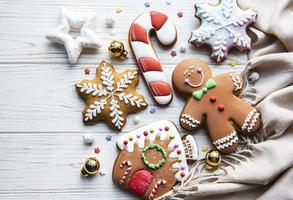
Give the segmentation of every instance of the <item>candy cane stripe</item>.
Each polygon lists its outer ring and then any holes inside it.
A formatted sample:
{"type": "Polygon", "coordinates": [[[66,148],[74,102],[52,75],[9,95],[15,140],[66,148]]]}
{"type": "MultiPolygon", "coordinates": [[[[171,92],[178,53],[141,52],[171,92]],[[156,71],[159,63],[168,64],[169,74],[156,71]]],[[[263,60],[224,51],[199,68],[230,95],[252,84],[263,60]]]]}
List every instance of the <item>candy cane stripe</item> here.
{"type": "Polygon", "coordinates": [[[156,60],[152,58],[146,57],[142,57],[138,59],[138,63],[142,71],[142,72],[153,71],[161,71],[162,73],[162,68],[160,63],[156,60]]]}
{"type": "Polygon", "coordinates": [[[152,26],[158,31],[160,30],[163,25],[164,25],[168,18],[165,14],[159,12],[153,11],[150,12],[152,26]]]}
{"type": "Polygon", "coordinates": [[[138,41],[143,42],[147,44],[149,43],[148,40],[148,34],[144,28],[138,24],[135,23],[132,25],[132,29],[130,37],[131,37],[131,41],[138,41]]]}
{"type": "Polygon", "coordinates": [[[151,194],[150,193],[149,198],[150,200],[154,199],[154,197],[160,185],[164,186],[165,188],[167,183],[166,180],[162,179],[164,180],[161,180],[157,181],[157,182],[153,188],[151,194]]]}
{"type": "Polygon", "coordinates": [[[120,185],[123,185],[126,179],[130,173],[132,169],[132,163],[129,161],[125,160],[121,162],[120,167],[121,168],[123,168],[126,164],[127,168],[127,169],[124,174],[120,181],[120,185]]]}
{"type": "Polygon", "coordinates": [[[171,89],[168,83],[164,82],[156,81],[157,82],[153,82],[149,83],[149,87],[150,87],[152,92],[154,96],[166,96],[171,94],[171,89]]]}
{"type": "Polygon", "coordinates": [[[129,36],[130,44],[134,53],[139,67],[152,94],[156,102],[162,105],[168,104],[172,99],[172,91],[170,86],[162,69],[162,67],[152,47],[149,43],[149,33],[151,30],[155,30],[157,34],[158,39],[161,43],[165,45],[169,45],[173,43],[176,39],[177,35],[175,26],[168,17],[168,16],[162,13],[153,11],[142,14],[133,22],[129,32],[129,36]]]}

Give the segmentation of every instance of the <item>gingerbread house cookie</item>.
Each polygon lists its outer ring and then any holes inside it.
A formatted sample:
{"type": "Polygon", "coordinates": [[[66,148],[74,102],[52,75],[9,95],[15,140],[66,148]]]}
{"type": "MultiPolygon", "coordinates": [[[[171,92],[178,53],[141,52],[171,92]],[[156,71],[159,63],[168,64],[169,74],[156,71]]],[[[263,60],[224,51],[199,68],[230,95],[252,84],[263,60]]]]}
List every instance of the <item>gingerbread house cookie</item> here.
{"type": "Polygon", "coordinates": [[[238,138],[236,130],[240,130],[244,133],[254,133],[259,127],[261,122],[260,115],[255,108],[248,103],[237,96],[241,90],[243,85],[243,81],[240,75],[233,73],[229,73],[213,76],[208,64],[198,59],[193,58],[184,60],[177,65],[173,73],[173,83],[177,91],[186,96],[188,100],[184,107],[180,117],[180,123],[183,128],[187,130],[194,130],[200,127],[205,120],[211,140],[217,149],[224,153],[230,153],[236,150],[238,142],[238,138]]]}
{"type": "Polygon", "coordinates": [[[113,179],[115,183],[141,197],[145,199],[154,199],[166,193],[171,190],[177,181],[180,182],[188,174],[188,169],[187,160],[196,160],[198,155],[198,150],[194,138],[191,136],[186,136],[182,140],[175,125],[171,121],[164,120],[144,126],[123,135],[117,141],[117,146],[121,151],[117,157],[113,169],[113,179]]]}

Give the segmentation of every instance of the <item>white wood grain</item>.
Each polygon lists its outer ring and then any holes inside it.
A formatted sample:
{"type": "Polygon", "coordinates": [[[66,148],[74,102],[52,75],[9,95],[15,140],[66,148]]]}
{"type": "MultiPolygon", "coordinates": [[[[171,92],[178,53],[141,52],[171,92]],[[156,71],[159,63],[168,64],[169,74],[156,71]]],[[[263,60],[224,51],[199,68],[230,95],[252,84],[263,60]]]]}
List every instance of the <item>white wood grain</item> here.
{"type": "MultiPolygon", "coordinates": [[[[115,38],[124,41],[128,49],[127,35],[130,24],[137,15],[148,10],[160,10],[167,13],[177,26],[178,34],[178,40],[174,47],[165,48],[158,44],[156,38],[152,37],[154,47],[169,80],[176,64],[182,59],[194,56],[202,59],[209,63],[215,74],[231,71],[242,72],[247,60],[246,55],[233,50],[230,54],[229,58],[237,61],[238,65],[232,68],[227,65],[229,59],[219,66],[209,59],[210,52],[209,48],[196,48],[188,44],[187,53],[180,53],[179,49],[182,42],[186,44],[191,32],[198,26],[199,22],[194,16],[193,0],[174,0],[171,5],[166,5],[163,0],[151,0],[151,8],[145,8],[142,0],[99,0],[95,1],[87,0],[0,0],[0,199],[8,200],[63,199],[136,199],[131,195],[116,187],[112,182],[111,175],[112,165],[117,154],[117,149],[115,143],[118,134],[108,128],[103,122],[92,126],[86,126],[82,123],[81,114],[84,104],[75,92],[74,84],[82,79],[94,77],[95,67],[103,58],[112,63],[120,72],[127,68],[136,69],[136,64],[131,51],[128,60],[122,61],[110,58],[107,51],[108,43],[115,38]],[[85,12],[96,12],[100,13],[96,31],[104,42],[104,47],[99,51],[84,50],[77,65],[69,65],[66,54],[62,46],[50,43],[43,37],[47,32],[58,25],[59,7],[85,12]],[[81,163],[87,156],[93,155],[93,149],[98,145],[102,150],[98,157],[101,161],[102,168],[106,171],[107,175],[86,179],[82,178],[79,174],[81,163]],[[112,29],[104,28],[104,16],[108,13],[114,13],[116,7],[121,7],[124,11],[118,15],[117,25],[113,30],[118,33],[114,37],[110,34],[112,29]],[[85,146],[82,142],[83,133],[91,133],[96,139],[94,146],[85,146]],[[90,67],[92,73],[85,76],[83,70],[86,65],[90,67]],[[184,18],[178,18],[176,14],[179,10],[184,12],[184,18]],[[171,50],[177,50],[178,56],[170,57],[171,50]],[[112,141],[108,142],[104,138],[109,134],[113,136],[112,141]]],[[[137,126],[132,122],[135,114],[129,115],[127,124],[122,131],[127,132],[144,124],[149,123],[162,119],[169,119],[179,125],[178,118],[185,101],[176,94],[171,104],[167,107],[157,107],[148,92],[143,80],[141,79],[137,90],[146,96],[149,106],[146,110],[136,115],[142,120],[137,126]],[[156,107],[157,112],[152,115],[149,111],[151,107],[156,107]]],[[[193,133],[199,145],[205,144],[210,145],[205,128],[193,133]]],[[[187,134],[179,126],[180,133],[187,134]]]]}

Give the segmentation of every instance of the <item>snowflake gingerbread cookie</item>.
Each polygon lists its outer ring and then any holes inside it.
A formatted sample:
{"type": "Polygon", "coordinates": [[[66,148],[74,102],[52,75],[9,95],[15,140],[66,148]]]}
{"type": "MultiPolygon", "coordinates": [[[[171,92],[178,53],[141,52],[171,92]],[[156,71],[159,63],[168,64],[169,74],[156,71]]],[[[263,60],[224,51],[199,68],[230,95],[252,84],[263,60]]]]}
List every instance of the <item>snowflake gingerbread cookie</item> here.
{"type": "Polygon", "coordinates": [[[187,160],[194,161],[198,159],[198,149],[195,141],[192,136],[188,136],[181,138],[179,133],[175,125],[171,121],[163,120],[164,121],[155,122],[137,129],[125,134],[118,138],[117,145],[121,151],[117,157],[113,167],[113,172],[112,176],[115,183],[137,195],[145,199],[156,199],[172,189],[176,182],[180,182],[188,173],[188,169],[187,160]]]}
{"type": "Polygon", "coordinates": [[[91,80],[84,80],[77,84],[76,85],[76,89],[79,95],[85,100],[87,105],[83,112],[83,121],[87,124],[92,124],[96,123],[101,120],[106,121],[109,126],[118,131],[120,131],[127,121],[126,117],[128,113],[137,112],[142,110],[146,108],[147,104],[143,96],[137,93],[135,90],[139,80],[138,77],[138,72],[135,70],[127,70],[122,73],[117,73],[112,65],[104,61],[102,61],[99,66],[96,70],[96,75],[95,79],[91,80]]]}
{"type": "Polygon", "coordinates": [[[183,128],[187,130],[193,130],[198,129],[206,120],[206,122],[210,137],[215,147],[223,153],[230,153],[236,150],[238,142],[238,138],[236,130],[240,130],[244,133],[253,133],[260,127],[260,115],[255,108],[250,105],[245,101],[237,97],[243,85],[243,81],[240,75],[233,73],[229,73],[212,76],[211,70],[206,63],[198,59],[191,58],[183,61],[178,64],[174,70],[172,79],[175,87],[180,93],[190,96],[180,116],[180,123],[183,128]]]}
{"type": "Polygon", "coordinates": [[[212,49],[212,53],[211,57],[218,63],[226,59],[227,58],[229,49],[235,47],[241,51],[249,51],[251,48],[251,40],[246,32],[247,27],[256,21],[257,13],[249,9],[247,10],[243,10],[238,7],[236,0],[219,0],[219,2],[216,6],[206,2],[202,3],[196,3],[195,6],[196,12],[195,16],[202,20],[199,28],[192,32],[189,42],[197,46],[205,45],[209,45],[212,49]]]}

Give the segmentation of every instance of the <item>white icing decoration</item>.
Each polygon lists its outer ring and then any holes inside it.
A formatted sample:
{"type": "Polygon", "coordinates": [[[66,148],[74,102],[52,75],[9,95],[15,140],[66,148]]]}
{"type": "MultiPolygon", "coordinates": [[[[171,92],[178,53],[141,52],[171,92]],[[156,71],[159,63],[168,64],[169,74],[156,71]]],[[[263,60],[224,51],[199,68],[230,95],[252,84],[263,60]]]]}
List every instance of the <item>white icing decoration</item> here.
{"type": "Polygon", "coordinates": [[[159,104],[164,105],[171,101],[172,97],[172,94],[171,94],[167,96],[154,96],[155,101],[159,104]]]}
{"type": "Polygon", "coordinates": [[[182,114],[180,119],[180,123],[181,121],[182,123],[187,125],[193,128],[199,127],[198,126],[200,123],[200,121],[187,114],[182,114]]]}
{"type": "MultiPolygon", "coordinates": [[[[201,79],[200,83],[196,84],[193,84],[191,83],[189,78],[187,78],[184,80],[188,82],[185,82],[190,86],[194,88],[200,87],[203,83],[204,79],[204,75],[202,71],[200,71],[201,79]]],[[[184,71],[184,75],[185,77],[187,73],[188,76],[190,72],[189,71],[193,69],[195,69],[195,68],[194,66],[190,66],[188,70],[184,71]]],[[[192,71],[191,73],[193,73],[192,71]]]]}
{"type": "Polygon", "coordinates": [[[156,32],[157,36],[160,42],[164,45],[168,45],[172,44],[175,40],[177,35],[176,29],[173,23],[169,18],[168,18],[165,23],[158,32],[157,30],[156,32]]]}
{"type": "Polygon", "coordinates": [[[134,53],[137,59],[137,60],[142,57],[150,57],[156,60],[158,60],[154,51],[150,45],[142,42],[137,41],[133,41],[132,43],[131,41],[131,45],[134,53]]]}
{"type": "Polygon", "coordinates": [[[160,141],[164,141],[171,133],[174,137],[168,145],[169,148],[174,149],[168,156],[168,158],[173,159],[178,159],[179,157],[183,160],[180,163],[176,162],[171,167],[175,169],[179,169],[175,176],[178,181],[180,181],[184,178],[180,176],[180,172],[184,172],[187,176],[188,172],[188,167],[186,158],[184,153],[185,151],[180,135],[175,125],[171,122],[167,120],[162,120],[164,121],[159,121],[139,128],[127,133],[122,134],[117,140],[117,145],[119,149],[124,150],[124,149],[130,153],[134,152],[134,144],[137,143],[139,148],[143,149],[145,146],[145,139],[148,138],[152,143],[158,134],[160,134],[160,141]],[[148,131],[148,135],[145,137],[143,133],[144,131],[148,131]],[[181,154],[179,156],[177,153],[177,149],[181,150],[181,154]],[[128,140],[128,145],[124,145],[124,140],[128,140]],[[169,127],[169,131],[165,131],[164,127],[169,127]],[[173,148],[176,143],[178,146],[177,148],[173,148]],[[153,133],[149,133],[151,129],[153,129],[153,133]],[[131,142],[129,139],[130,137],[133,138],[131,142]],[[138,139],[137,135],[141,136],[138,139]],[[184,170],[181,169],[182,166],[184,170]],[[160,128],[162,129],[160,132],[160,128]]]}
{"type": "Polygon", "coordinates": [[[198,46],[201,44],[209,44],[213,50],[212,57],[219,62],[226,58],[229,50],[233,46],[232,44],[240,49],[250,49],[250,38],[247,36],[246,31],[247,26],[256,20],[256,13],[250,9],[244,10],[240,9],[237,4],[235,0],[223,0],[217,5],[211,5],[207,2],[199,2],[195,4],[196,10],[196,14],[201,20],[201,26],[197,29],[193,31],[189,42],[194,44],[198,46]]]}
{"type": "MultiPolygon", "coordinates": [[[[254,109],[250,111],[246,117],[244,122],[241,128],[243,132],[244,131],[245,131],[250,124],[250,122],[253,116],[254,116],[253,120],[252,120],[255,124],[254,120],[255,121],[254,119],[256,119],[260,116],[258,115],[255,116],[253,115],[257,113],[258,114],[255,108],[254,109]]],[[[248,132],[250,132],[249,130],[248,132]]]]}
{"type": "Polygon", "coordinates": [[[139,108],[147,105],[145,101],[136,96],[131,93],[127,93],[127,89],[132,83],[133,79],[138,75],[136,71],[125,73],[115,85],[114,75],[110,69],[104,61],[101,71],[101,75],[100,79],[102,80],[102,85],[100,85],[89,83],[79,83],[75,85],[79,90],[79,92],[96,97],[104,97],[104,98],[95,102],[89,106],[85,115],[84,121],[92,120],[100,114],[107,104],[109,99],[111,99],[109,108],[110,112],[109,116],[112,118],[111,122],[119,129],[121,129],[125,122],[125,119],[122,117],[123,113],[120,108],[119,103],[124,103],[133,107],[139,108]]]}
{"type": "Polygon", "coordinates": [[[226,148],[231,146],[238,141],[238,139],[236,131],[233,131],[232,133],[213,142],[213,143],[216,147],[217,149],[222,150],[226,148]]]}
{"type": "Polygon", "coordinates": [[[80,88],[80,92],[85,92],[87,94],[91,94],[93,96],[106,96],[108,94],[106,90],[100,85],[89,83],[84,83],[82,84],[77,84],[77,88],[78,87],[80,88]]]}
{"type": "MultiPolygon", "coordinates": [[[[168,18],[160,29],[161,30],[156,31],[156,34],[158,39],[161,43],[165,45],[169,45],[176,41],[177,33],[175,26],[169,18],[168,18]]],[[[158,59],[153,48],[150,44],[146,44],[144,42],[136,41],[130,41],[130,44],[132,48],[135,55],[137,62],[140,58],[145,57],[149,57],[154,59],[158,61],[158,59]]],[[[136,19],[135,19],[133,23],[138,24],[142,27],[144,28],[147,33],[148,36],[149,37],[149,32],[155,28],[152,25],[151,17],[150,16],[150,12],[148,12],[141,15],[136,19]]],[[[148,84],[154,80],[165,82],[167,82],[164,72],[157,72],[153,74],[153,79],[150,74],[144,75],[148,72],[142,72],[143,76],[145,76],[145,79],[147,83],[148,84]],[[160,75],[158,74],[161,73],[160,75]]],[[[154,96],[155,101],[159,104],[164,105],[168,104],[172,99],[172,94],[169,95],[157,97],[159,96],[154,96]]],[[[150,41],[148,37],[148,39],[149,43],[150,43],[150,41]]]]}
{"type": "Polygon", "coordinates": [[[150,83],[156,81],[163,81],[167,82],[167,80],[164,74],[160,71],[148,71],[150,72],[146,72],[144,73],[144,77],[146,81],[146,82],[150,83]]]}
{"type": "Polygon", "coordinates": [[[83,48],[99,48],[102,46],[102,42],[94,31],[97,15],[96,13],[89,16],[76,16],[61,9],[61,21],[59,26],[46,35],[46,38],[51,41],[64,45],[65,49],[66,49],[69,61],[72,65],[76,63],[80,55],[83,48]],[[79,30],[80,34],[77,38],[72,37],[70,34],[71,29],[79,30]]]}
{"type": "Polygon", "coordinates": [[[242,83],[242,82],[239,76],[235,74],[230,74],[230,78],[231,78],[235,88],[234,91],[237,91],[241,89],[243,84],[242,83]]]}

